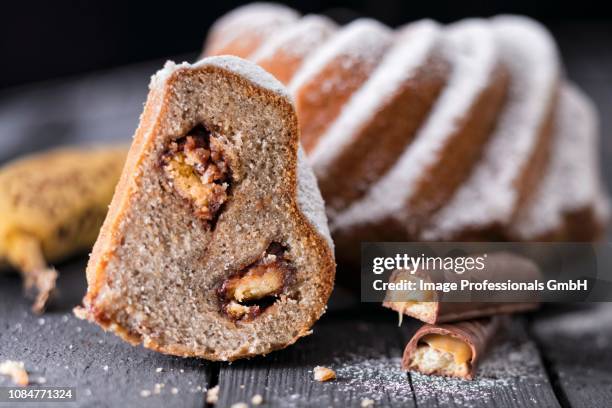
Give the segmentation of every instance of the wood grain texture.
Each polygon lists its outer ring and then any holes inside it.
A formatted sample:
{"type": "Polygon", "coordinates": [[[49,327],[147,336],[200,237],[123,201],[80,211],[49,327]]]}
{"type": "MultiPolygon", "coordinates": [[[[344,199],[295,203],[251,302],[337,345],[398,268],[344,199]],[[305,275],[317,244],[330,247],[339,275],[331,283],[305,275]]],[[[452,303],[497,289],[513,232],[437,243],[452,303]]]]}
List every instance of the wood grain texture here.
{"type": "Polygon", "coordinates": [[[560,400],[570,407],[604,407],[612,405],[612,303],[600,303],[591,305],[578,305],[550,308],[534,317],[532,324],[532,332],[540,347],[544,360],[548,367],[551,380],[558,390],[560,400]]]}
{"type": "MultiPolygon", "coordinates": [[[[29,300],[23,298],[20,279],[16,275],[0,274],[0,362],[7,359],[23,361],[33,383],[48,386],[76,387],[77,402],[64,405],[72,407],[140,407],[173,406],[200,407],[204,406],[204,394],[211,376],[211,365],[203,361],[194,359],[183,359],[159,354],[140,347],[133,347],[111,334],[90,323],[79,320],[72,315],[71,309],[79,303],[85,288],[84,259],[79,259],[68,263],[59,268],[60,275],[59,284],[60,296],[50,304],[49,311],[40,317],[31,314],[29,300]],[[142,391],[152,393],[147,397],[141,395],[142,391]]],[[[12,385],[9,379],[0,375],[0,386],[12,385]]],[[[62,403],[47,403],[52,407],[61,407],[62,403]]],[[[0,403],[0,407],[9,405],[0,403]]]]}
{"type": "MultiPolygon", "coordinates": [[[[226,407],[238,402],[250,402],[253,395],[260,394],[269,406],[280,407],[359,407],[365,399],[374,400],[374,406],[405,407],[415,406],[414,397],[407,374],[400,370],[401,354],[404,346],[400,331],[396,326],[396,316],[381,309],[377,313],[365,315],[361,313],[329,313],[314,328],[314,333],[290,348],[265,357],[222,365],[219,375],[220,398],[219,406],[226,407]],[[318,365],[329,367],[336,371],[337,380],[321,383],[313,380],[313,368],[318,365]]],[[[412,321],[410,325],[412,331],[416,330],[417,324],[412,321]]]]}

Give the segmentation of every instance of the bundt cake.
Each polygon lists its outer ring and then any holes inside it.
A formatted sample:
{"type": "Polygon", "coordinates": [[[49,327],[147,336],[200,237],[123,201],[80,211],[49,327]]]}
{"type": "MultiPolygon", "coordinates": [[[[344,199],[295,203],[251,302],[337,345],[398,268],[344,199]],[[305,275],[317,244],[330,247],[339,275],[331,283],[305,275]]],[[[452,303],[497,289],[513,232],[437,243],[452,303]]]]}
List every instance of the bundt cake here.
{"type": "Polygon", "coordinates": [[[251,55],[265,43],[270,40],[284,28],[296,23],[299,18],[299,13],[288,7],[271,3],[254,3],[238,8],[219,19],[211,28],[207,37],[205,45],[205,56],[230,55],[246,58],[251,55]]]}
{"type": "Polygon", "coordinates": [[[495,240],[502,239],[513,218],[534,190],[537,182],[541,179],[546,167],[551,138],[554,108],[556,104],[560,77],[560,65],[553,39],[540,25],[526,18],[518,17],[498,17],[489,22],[495,34],[497,44],[510,75],[510,91],[501,115],[482,157],[476,165],[470,177],[461,187],[450,201],[435,215],[421,237],[426,240],[495,240]]]}
{"type": "Polygon", "coordinates": [[[309,15],[294,24],[289,25],[256,50],[257,51],[249,58],[285,84],[288,84],[305,59],[336,31],[337,27],[333,21],[323,16],[309,15]]]}
{"type": "Polygon", "coordinates": [[[208,57],[194,65],[169,63],[152,78],[147,102],[112,203],[87,267],[88,291],[78,315],[95,322],[130,342],[165,353],[182,356],[196,356],[213,360],[229,360],[267,353],[286,346],[309,333],[312,325],[323,313],[333,285],[335,266],[323,203],[314,176],[298,146],[298,125],[293,105],[282,84],[253,63],[234,57],[208,57]]]}
{"type": "Polygon", "coordinates": [[[328,197],[327,204],[328,212],[338,212],[368,191],[369,186],[384,174],[409,143],[429,113],[442,88],[446,84],[449,73],[449,64],[439,50],[441,45],[439,29],[436,23],[426,20],[406,27],[398,33],[393,44],[367,80],[345,105],[333,124],[318,138],[318,142],[309,155],[322,192],[328,197]]]}
{"type": "Polygon", "coordinates": [[[560,90],[559,100],[555,112],[553,144],[551,151],[551,159],[544,177],[530,201],[519,213],[515,222],[511,224],[509,238],[518,241],[553,241],[564,240],[587,241],[602,235],[605,223],[609,216],[609,205],[599,175],[598,141],[599,135],[598,121],[595,108],[583,93],[572,84],[564,83],[560,90]]]}
{"type": "MultiPolygon", "coordinates": [[[[507,88],[508,78],[495,46],[493,34],[487,24],[481,21],[472,20],[447,27],[443,32],[445,53],[451,67],[450,77],[429,115],[414,137],[391,167],[377,183],[373,184],[364,197],[333,218],[332,224],[340,240],[349,239],[357,229],[369,229],[371,225],[401,225],[405,233],[388,239],[410,239],[437,209],[441,207],[468,176],[494,126],[504,101],[507,88]]],[[[316,169],[316,157],[313,162],[316,169]]]]}
{"type": "Polygon", "coordinates": [[[367,19],[359,19],[341,29],[305,60],[289,83],[289,88],[294,98],[300,123],[301,141],[307,153],[316,145],[320,137],[339,115],[352,94],[364,84],[379,63],[392,41],[393,34],[391,29],[373,20],[367,19]]]}
{"type": "MultiPolygon", "coordinates": [[[[591,240],[600,236],[608,219],[608,197],[600,180],[593,151],[597,134],[595,114],[584,96],[566,82],[556,45],[545,27],[525,16],[500,16],[489,19],[469,19],[444,27],[426,20],[393,30],[369,19],[359,19],[328,35],[292,67],[293,76],[283,72],[284,58],[267,58],[265,68],[281,74],[295,100],[302,136],[301,140],[314,169],[325,201],[339,260],[358,260],[360,241],[395,240],[591,240]],[[576,194],[563,194],[558,186],[563,180],[578,184],[576,194]],[[568,154],[584,157],[568,164],[568,154]]],[[[264,41],[256,55],[271,47],[264,41]]],[[[271,45],[280,41],[280,37],[268,40],[271,45]]],[[[308,40],[293,39],[296,45],[308,40]]]]}

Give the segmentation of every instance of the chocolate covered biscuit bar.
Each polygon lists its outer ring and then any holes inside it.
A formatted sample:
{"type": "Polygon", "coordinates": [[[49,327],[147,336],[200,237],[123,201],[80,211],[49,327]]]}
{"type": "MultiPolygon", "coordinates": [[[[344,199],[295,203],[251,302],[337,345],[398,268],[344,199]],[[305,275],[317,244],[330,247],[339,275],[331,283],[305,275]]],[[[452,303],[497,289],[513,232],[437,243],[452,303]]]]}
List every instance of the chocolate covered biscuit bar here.
{"type": "Polygon", "coordinates": [[[476,371],[478,362],[486,352],[501,321],[499,316],[494,317],[460,322],[450,324],[434,325],[426,324],[417,331],[405,348],[402,361],[402,369],[409,371],[416,371],[424,374],[456,377],[464,379],[473,379],[476,371]]]}
{"type": "MultiPolygon", "coordinates": [[[[410,316],[430,324],[459,321],[494,315],[522,312],[534,309],[538,306],[536,291],[513,292],[509,290],[503,291],[486,291],[470,293],[466,291],[459,293],[444,293],[440,290],[417,290],[411,292],[387,291],[384,307],[397,311],[400,315],[400,319],[404,315],[410,316]]],[[[390,282],[412,281],[418,283],[422,281],[430,283],[458,282],[463,279],[467,279],[474,283],[481,283],[487,281],[491,283],[503,283],[509,280],[513,282],[522,283],[534,282],[542,277],[537,265],[527,258],[507,252],[498,252],[487,255],[484,269],[471,271],[462,275],[449,271],[438,270],[426,271],[420,268],[413,273],[407,270],[395,270],[390,277],[390,282]]]]}

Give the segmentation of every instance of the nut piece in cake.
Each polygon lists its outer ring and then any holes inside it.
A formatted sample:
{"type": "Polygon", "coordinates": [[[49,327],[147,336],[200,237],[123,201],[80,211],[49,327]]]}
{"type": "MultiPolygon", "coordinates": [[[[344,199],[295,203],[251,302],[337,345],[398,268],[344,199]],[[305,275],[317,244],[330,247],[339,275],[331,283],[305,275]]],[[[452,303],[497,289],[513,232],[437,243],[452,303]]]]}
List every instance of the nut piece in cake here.
{"type": "Polygon", "coordinates": [[[285,248],[277,243],[272,243],[259,261],[224,280],[218,292],[222,305],[222,309],[232,320],[249,320],[258,316],[276,301],[283,292],[289,285],[296,269],[284,256],[285,248]]]}
{"type": "Polygon", "coordinates": [[[208,222],[213,222],[219,210],[228,198],[227,191],[229,187],[230,175],[230,170],[223,153],[223,147],[217,134],[212,133],[202,126],[197,126],[184,137],[172,142],[168,150],[162,157],[162,165],[165,173],[171,184],[181,197],[189,201],[193,206],[196,215],[208,222]]]}

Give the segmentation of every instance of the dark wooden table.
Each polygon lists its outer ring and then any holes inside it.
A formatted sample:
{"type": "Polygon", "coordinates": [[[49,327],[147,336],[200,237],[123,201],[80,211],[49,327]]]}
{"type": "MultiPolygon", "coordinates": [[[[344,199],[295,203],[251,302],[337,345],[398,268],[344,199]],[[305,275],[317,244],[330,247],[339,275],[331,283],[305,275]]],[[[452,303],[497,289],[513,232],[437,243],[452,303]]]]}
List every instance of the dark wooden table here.
{"type": "MultiPolygon", "coordinates": [[[[537,313],[515,319],[504,329],[503,338],[483,364],[477,380],[469,382],[402,373],[398,364],[404,346],[418,325],[408,319],[398,328],[396,315],[375,305],[360,305],[359,300],[341,289],[335,291],[328,313],[314,328],[314,333],[288,349],[260,358],[228,364],[165,356],[125,343],[95,326],[74,318],[70,310],[80,302],[85,289],[84,266],[87,259],[80,257],[60,265],[59,294],[44,316],[34,316],[29,311],[29,302],[21,297],[21,281],[15,274],[0,274],[0,361],[7,359],[23,361],[35,384],[76,387],[77,401],[66,405],[72,407],[205,407],[206,390],[219,385],[219,407],[226,407],[238,402],[249,402],[256,393],[263,396],[264,406],[283,407],[360,406],[365,399],[374,400],[374,406],[441,407],[612,407],[612,304],[547,306],[537,313]],[[335,382],[319,383],[312,380],[312,370],[317,364],[335,368],[339,378],[335,382]]],[[[63,144],[114,140],[129,141],[138,119],[146,94],[148,78],[163,61],[156,61],[70,80],[39,84],[0,92],[0,163],[24,153],[63,144]]],[[[606,26],[562,25],[554,28],[566,61],[568,76],[582,86],[595,100],[602,114],[602,156],[608,185],[612,184],[612,140],[608,137],[612,128],[609,111],[612,107],[612,31],[606,26]]],[[[0,377],[0,386],[10,385],[6,378],[0,377]]],[[[48,403],[49,407],[60,407],[59,403],[48,403]]]]}

